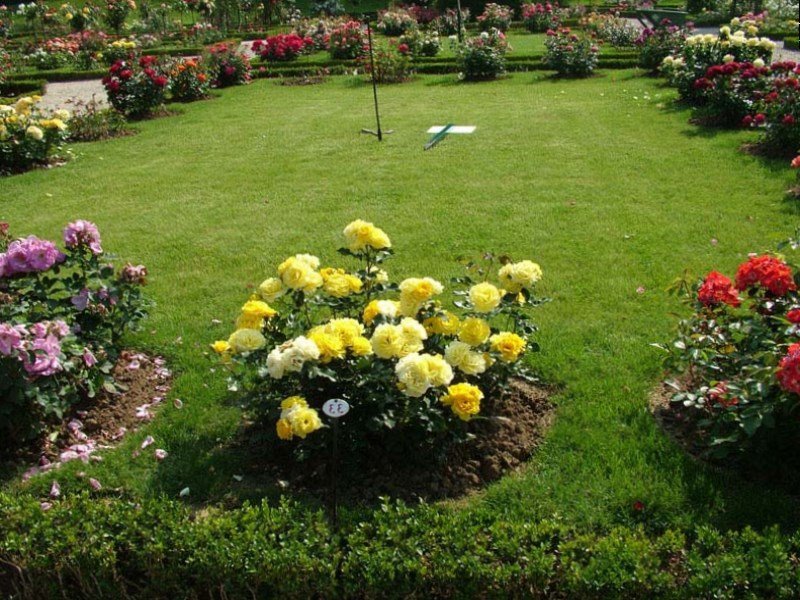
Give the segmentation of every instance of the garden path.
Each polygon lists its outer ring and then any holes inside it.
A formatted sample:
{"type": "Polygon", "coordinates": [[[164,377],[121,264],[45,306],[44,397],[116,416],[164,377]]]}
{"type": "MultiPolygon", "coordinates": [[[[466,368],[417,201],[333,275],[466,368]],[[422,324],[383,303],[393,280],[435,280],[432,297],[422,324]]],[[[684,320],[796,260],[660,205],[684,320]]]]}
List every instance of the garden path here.
{"type": "Polygon", "coordinates": [[[76,103],[88,103],[94,98],[100,104],[107,105],[107,96],[100,79],[64,82],[53,82],[46,85],[40,106],[44,109],[53,110],[64,108],[73,111],[76,103]]]}

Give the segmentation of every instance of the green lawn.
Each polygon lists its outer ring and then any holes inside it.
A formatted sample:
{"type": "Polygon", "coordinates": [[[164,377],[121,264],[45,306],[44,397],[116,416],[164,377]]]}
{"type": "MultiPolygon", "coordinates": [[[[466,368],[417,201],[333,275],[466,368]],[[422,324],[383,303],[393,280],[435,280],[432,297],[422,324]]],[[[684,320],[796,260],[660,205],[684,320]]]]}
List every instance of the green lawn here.
{"type": "MultiPolygon", "coordinates": [[[[177,375],[172,395],[184,399],[185,409],[163,408],[157,419],[94,465],[69,465],[57,474],[66,495],[86,484],[70,475],[80,469],[132,498],[177,494],[188,485],[195,503],[259,496],[270,491],[252,480],[234,481],[242,466],[228,448],[241,418],[206,347],[227,332],[250,286],[270,275],[283,256],[299,252],[317,253],[325,263],[341,263],[336,253],[342,227],[357,216],[375,222],[392,236],[397,255],[389,266],[395,276],[429,275],[445,281],[460,272],[454,258],[491,249],[538,261],[546,272],[541,291],[554,301],[539,311],[541,353],[533,362],[545,380],[559,386],[557,422],[525,471],[509,476],[463,506],[491,508],[500,518],[533,520],[556,515],[575,525],[603,528],[633,520],[631,503],[642,500],[652,527],[710,524],[724,528],[777,523],[789,530],[797,525],[796,501],[779,489],[744,482],[728,471],[711,469],[688,458],[660,432],[647,410],[648,394],[662,377],[659,354],[649,344],[668,340],[681,304],[664,290],[686,267],[697,275],[714,268],[730,272],[749,252],[769,249],[793,231],[798,210],[783,197],[792,176],[788,168],[737,152],[748,132],[707,132],[688,124],[689,113],[669,108],[673,92],[630,72],[606,72],[588,81],[560,81],[527,74],[478,85],[456,84],[453,77],[434,77],[380,90],[384,127],[396,131],[381,144],[358,131],[373,124],[370,87],[345,77],[314,87],[282,87],[272,80],[223,91],[220,98],[184,107],[183,115],[141,123],[138,136],[74,147],[76,159],[64,167],[0,180],[0,219],[10,221],[15,233],[55,237],[68,219],[85,218],[98,223],[107,248],[126,260],[145,262],[152,275],[148,293],[158,302],[137,344],[166,354],[177,375]],[[474,136],[452,136],[431,152],[422,152],[428,126],[449,123],[477,125],[474,136]],[[130,457],[146,433],[171,454],[163,463],[130,457]]],[[[49,487],[45,476],[24,487],[7,481],[4,487],[41,494],[49,487]]]]}

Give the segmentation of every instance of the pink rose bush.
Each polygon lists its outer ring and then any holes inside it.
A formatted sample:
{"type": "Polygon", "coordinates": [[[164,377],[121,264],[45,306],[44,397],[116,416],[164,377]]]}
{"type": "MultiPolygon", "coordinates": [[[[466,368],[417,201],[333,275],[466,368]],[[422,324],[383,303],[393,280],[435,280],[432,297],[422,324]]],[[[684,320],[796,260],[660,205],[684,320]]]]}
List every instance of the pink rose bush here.
{"type": "Polygon", "coordinates": [[[141,295],[141,286],[146,283],[146,267],[127,264],[117,273],[104,254],[99,231],[95,224],[84,220],[75,220],[63,229],[63,252],[54,242],[31,236],[12,240],[7,224],[0,224],[0,446],[11,446],[38,434],[51,422],[60,418],[71,405],[82,398],[94,396],[100,388],[115,389],[110,372],[120,352],[122,334],[145,316],[145,302],[141,295]]]}

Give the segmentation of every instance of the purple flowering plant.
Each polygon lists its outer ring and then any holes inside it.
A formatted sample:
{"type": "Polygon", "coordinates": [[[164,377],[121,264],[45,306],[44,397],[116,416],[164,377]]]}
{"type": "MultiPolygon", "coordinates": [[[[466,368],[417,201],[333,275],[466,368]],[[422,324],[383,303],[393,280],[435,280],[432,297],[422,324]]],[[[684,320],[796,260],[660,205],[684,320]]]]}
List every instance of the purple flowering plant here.
{"type": "Polygon", "coordinates": [[[116,391],[111,373],[122,346],[122,336],[145,316],[147,303],[140,292],[148,274],[145,267],[127,264],[117,271],[103,250],[100,235],[96,225],[88,221],[78,220],[67,225],[63,232],[63,252],[54,242],[33,236],[13,240],[7,223],[0,223],[0,441],[0,446],[14,444],[39,434],[53,420],[60,419],[71,405],[83,398],[91,398],[101,389],[116,391]]]}

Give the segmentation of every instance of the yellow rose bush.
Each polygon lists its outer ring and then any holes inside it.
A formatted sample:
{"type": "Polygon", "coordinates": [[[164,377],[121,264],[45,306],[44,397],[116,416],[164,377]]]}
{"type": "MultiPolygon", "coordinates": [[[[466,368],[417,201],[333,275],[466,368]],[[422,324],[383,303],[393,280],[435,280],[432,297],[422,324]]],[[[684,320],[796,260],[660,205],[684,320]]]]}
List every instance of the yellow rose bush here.
{"type": "Polygon", "coordinates": [[[67,125],[70,115],[66,110],[59,110],[47,115],[38,109],[37,105],[41,98],[37,96],[19,98],[16,103],[9,105],[0,105],[0,175],[23,172],[35,166],[48,164],[61,147],[67,136],[67,125]]]}
{"type": "Polygon", "coordinates": [[[534,296],[533,289],[542,276],[542,269],[529,259],[518,262],[486,254],[478,264],[467,264],[467,275],[452,280],[453,290],[431,276],[409,277],[393,284],[382,265],[394,254],[389,236],[373,224],[357,219],[343,230],[345,246],[338,251],[350,265],[328,265],[312,254],[296,254],[281,261],[242,306],[231,335],[210,345],[231,373],[231,389],[244,391],[280,441],[295,443],[300,455],[327,446],[331,437],[319,432],[331,423],[321,407],[329,399],[346,399],[352,410],[339,422],[344,445],[351,449],[377,449],[400,456],[438,454],[470,432],[463,423],[490,416],[491,407],[502,401],[510,377],[531,378],[525,355],[539,348],[531,338],[536,329],[527,313],[544,301],[534,296]],[[452,308],[444,305],[449,295],[456,296],[452,308]]]}

